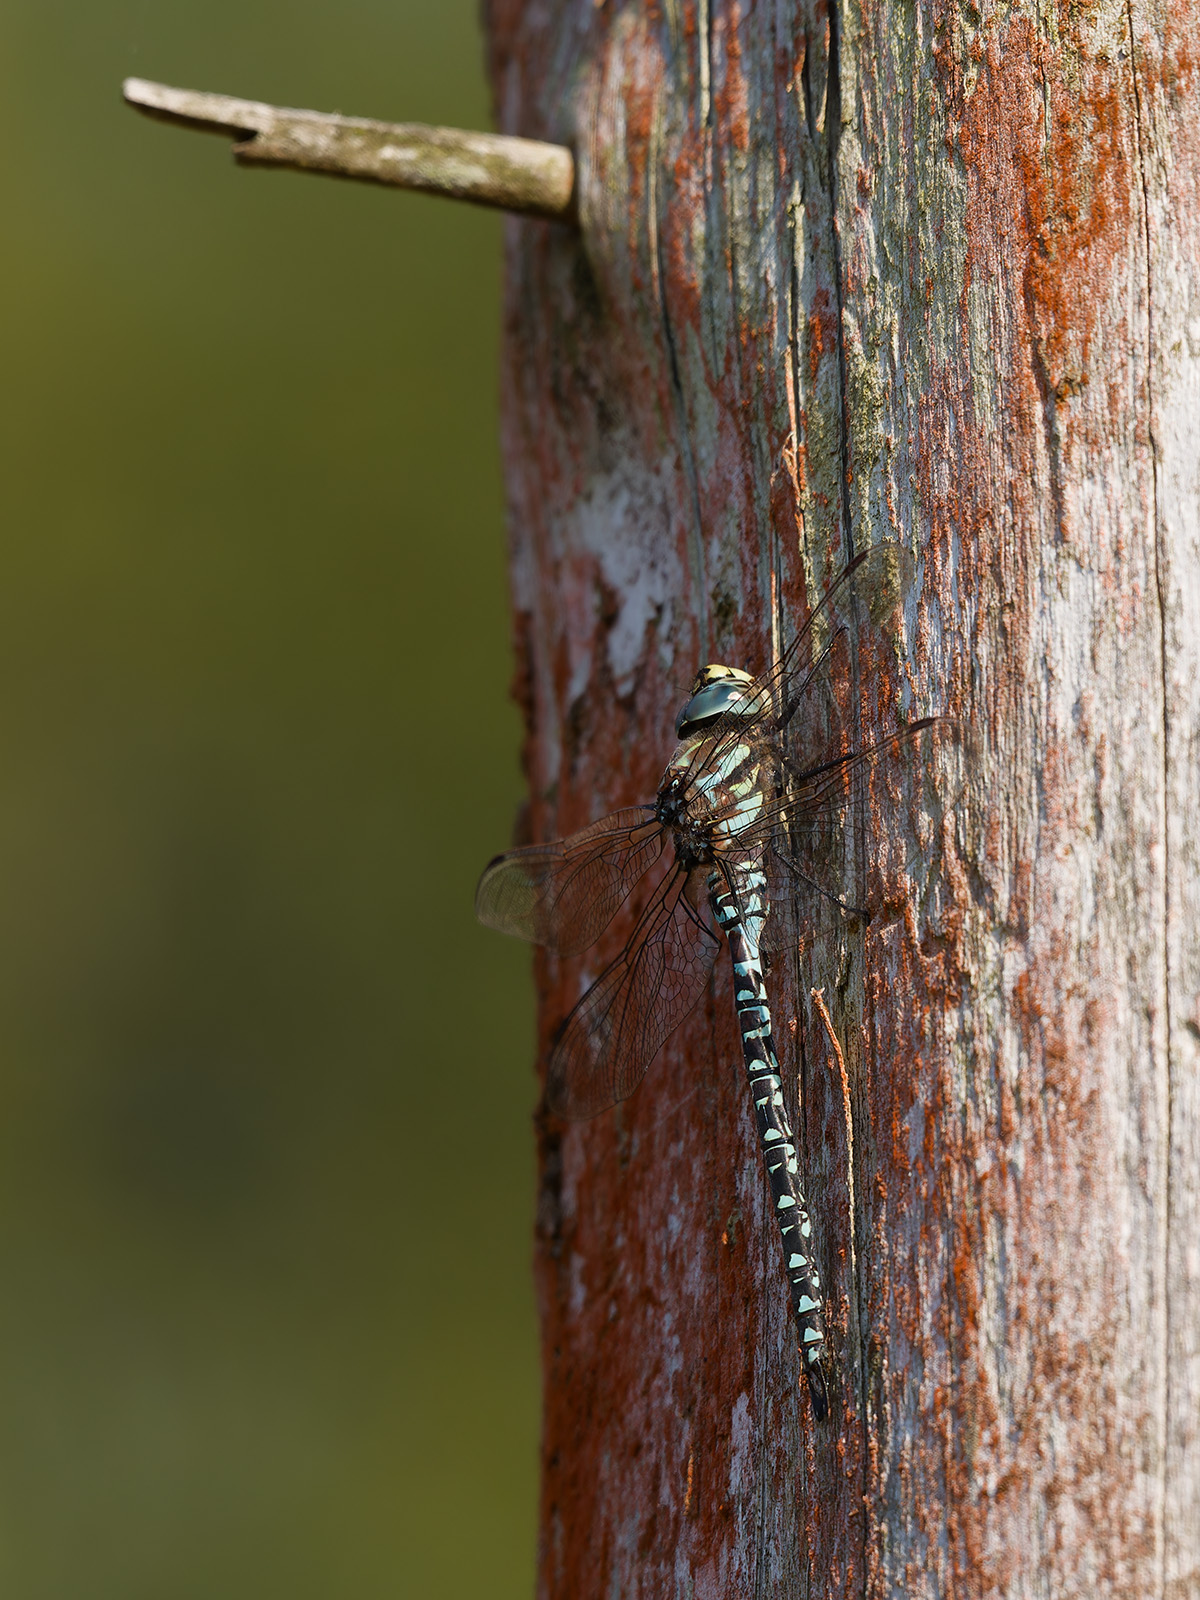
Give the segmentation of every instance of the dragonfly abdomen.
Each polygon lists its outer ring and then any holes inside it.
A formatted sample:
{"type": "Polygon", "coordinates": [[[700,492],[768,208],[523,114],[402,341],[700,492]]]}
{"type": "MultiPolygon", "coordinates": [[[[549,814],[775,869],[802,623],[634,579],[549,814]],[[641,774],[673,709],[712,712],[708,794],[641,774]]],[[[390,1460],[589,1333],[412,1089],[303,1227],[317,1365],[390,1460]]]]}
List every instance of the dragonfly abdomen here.
{"type": "Polygon", "coordinates": [[[746,1070],[775,1216],[780,1232],[792,1306],[804,1368],[815,1414],[823,1419],[829,1406],[821,1361],[824,1339],[819,1273],[812,1255],[812,1228],[800,1183],[795,1140],[786,1115],[758,942],[765,911],[765,877],[759,868],[752,867],[736,875],[742,904],[722,872],[714,872],[710,878],[710,897],[714,915],[726,936],[733,963],[736,1005],[746,1070]]]}

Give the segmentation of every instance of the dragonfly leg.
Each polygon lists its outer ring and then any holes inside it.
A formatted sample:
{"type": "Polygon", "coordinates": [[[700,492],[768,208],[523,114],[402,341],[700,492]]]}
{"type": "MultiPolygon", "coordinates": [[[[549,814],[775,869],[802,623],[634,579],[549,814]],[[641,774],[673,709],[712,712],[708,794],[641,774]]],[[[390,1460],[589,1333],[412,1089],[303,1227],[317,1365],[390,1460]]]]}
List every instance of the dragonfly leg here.
{"type": "Polygon", "coordinates": [[[828,1396],[821,1362],[824,1334],[819,1273],[812,1256],[812,1227],[799,1179],[795,1139],[786,1117],[758,939],[765,910],[765,877],[759,869],[738,874],[742,906],[719,873],[709,881],[713,913],[726,936],[733,962],[737,1014],[742,1039],[743,1055],[776,1219],[780,1230],[792,1306],[806,1378],[815,1415],[822,1420],[828,1413],[828,1396]]]}

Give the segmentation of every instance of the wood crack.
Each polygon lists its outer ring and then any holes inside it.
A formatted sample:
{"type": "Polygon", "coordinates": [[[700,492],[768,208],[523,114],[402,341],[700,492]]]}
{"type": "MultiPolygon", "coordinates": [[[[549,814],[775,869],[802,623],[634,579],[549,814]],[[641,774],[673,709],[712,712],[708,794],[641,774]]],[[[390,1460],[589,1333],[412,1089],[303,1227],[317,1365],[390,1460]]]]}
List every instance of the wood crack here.
{"type": "Polygon", "coordinates": [[[1128,33],[1139,185],[1141,190],[1143,243],[1145,248],[1147,349],[1146,424],[1150,447],[1154,570],[1159,615],[1160,685],[1162,697],[1162,738],[1163,744],[1159,816],[1163,854],[1163,916],[1162,923],[1163,985],[1162,995],[1166,1049],[1166,1143],[1162,1273],[1164,1304],[1163,1329],[1160,1350],[1163,1372],[1161,1419],[1163,1457],[1159,1493],[1160,1557],[1159,1594],[1167,1595],[1168,1536],[1167,1521],[1167,1480],[1172,1409],[1170,1356],[1172,1319],[1171,1268],[1174,1121],[1172,1055],[1173,1030],[1171,980],[1171,856],[1168,808],[1171,775],[1167,603],[1158,468],[1158,441],[1155,414],[1155,326],[1149,184],[1146,171],[1141,93],[1138,78],[1132,0],[1126,0],[1125,13],[1128,33]]]}
{"type": "MultiPolygon", "coordinates": [[[[852,560],[855,553],[851,487],[850,401],[846,339],[845,277],[840,224],[839,158],[842,124],[841,66],[842,22],[839,0],[831,0],[829,11],[829,36],[825,99],[825,139],[829,173],[828,178],[837,354],[839,481],[843,547],[840,553],[842,561],[852,560]]],[[[856,1336],[852,1341],[854,1391],[860,1412],[863,1462],[861,1540],[858,1553],[863,1600],[870,1589],[871,1536],[865,1463],[871,1459],[871,1416],[864,1332],[869,1323],[867,1291],[857,1250],[857,1220],[855,1209],[853,1119],[849,1084],[841,1051],[837,1050],[847,1141],[850,1271],[856,1336]]],[[[823,1020],[836,1045],[836,1039],[822,1001],[823,1020]]],[[[858,840],[857,853],[862,860],[862,840],[858,840]]]]}
{"type": "Polygon", "coordinates": [[[701,662],[707,658],[709,651],[709,601],[698,475],[692,445],[674,331],[665,293],[666,269],[658,213],[658,175],[662,143],[660,111],[656,108],[652,129],[648,167],[648,214],[655,297],[657,301],[668,364],[668,376],[680,437],[680,448],[690,496],[692,515],[688,541],[694,591],[698,655],[701,662]]]}
{"type": "Polygon", "coordinates": [[[840,82],[841,22],[839,5],[834,0],[829,11],[829,54],[826,89],[826,136],[828,160],[833,262],[833,280],[836,314],[839,399],[839,439],[840,499],[845,547],[842,553],[844,561],[852,559],[855,552],[850,487],[850,424],[845,322],[844,279],[839,218],[838,156],[841,133],[841,86],[840,82]]]}

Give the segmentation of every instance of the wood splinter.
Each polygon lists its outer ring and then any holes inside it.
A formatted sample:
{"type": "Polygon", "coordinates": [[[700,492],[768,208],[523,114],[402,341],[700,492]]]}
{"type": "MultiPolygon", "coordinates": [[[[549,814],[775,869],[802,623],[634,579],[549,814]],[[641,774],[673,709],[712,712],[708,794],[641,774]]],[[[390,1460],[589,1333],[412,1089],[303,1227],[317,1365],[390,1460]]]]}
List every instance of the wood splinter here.
{"type": "Polygon", "coordinates": [[[180,89],[131,77],[122,86],[126,102],[150,117],[234,138],[234,157],[242,164],[283,166],[442,195],[534,217],[572,222],[576,220],[574,159],[565,146],[515,137],[411,123],[398,124],[274,106],[217,94],[180,89]]]}

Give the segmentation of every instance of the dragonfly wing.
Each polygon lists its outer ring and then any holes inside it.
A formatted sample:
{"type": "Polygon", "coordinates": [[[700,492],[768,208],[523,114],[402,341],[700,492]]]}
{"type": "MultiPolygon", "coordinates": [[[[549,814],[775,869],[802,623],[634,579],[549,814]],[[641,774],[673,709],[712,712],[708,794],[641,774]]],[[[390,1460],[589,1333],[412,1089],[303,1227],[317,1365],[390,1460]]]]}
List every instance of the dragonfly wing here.
{"type": "Polygon", "coordinates": [[[954,725],[942,718],[924,718],[895,730],[891,734],[857,748],[843,751],[826,747],[816,759],[805,761],[789,755],[772,754],[769,759],[775,766],[776,794],[767,798],[760,813],[738,830],[739,842],[750,845],[780,842],[792,848],[814,848],[842,833],[858,818],[866,819],[873,794],[886,795],[894,803],[898,793],[909,786],[911,774],[929,770],[935,746],[954,738],[954,725]]]}
{"type": "MultiPolygon", "coordinates": [[[[753,845],[764,852],[770,910],[764,947],[777,949],[801,945],[846,931],[848,924],[869,922],[880,909],[877,896],[880,886],[896,871],[909,878],[930,855],[929,846],[908,850],[911,829],[892,827],[880,831],[873,825],[881,811],[898,818],[912,805],[929,819],[957,811],[964,787],[939,796],[928,786],[938,765],[932,759],[934,750],[970,758],[954,724],[944,719],[924,719],[820,768],[788,773],[792,789],[747,832],[753,845]],[[865,839],[871,839],[868,889],[856,854],[865,839]]],[[[910,827],[923,831],[917,816],[909,812],[910,827]]]]}
{"type": "Polygon", "coordinates": [[[843,570],[769,673],[771,710],[768,719],[776,736],[790,727],[797,712],[809,707],[817,708],[817,727],[797,733],[797,744],[819,735],[821,718],[828,713],[830,698],[845,703],[853,681],[855,663],[871,651],[891,652],[891,641],[903,628],[903,610],[915,583],[912,556],[899,543],[885,542],[866,549],[843,570]]]}
{"type": "Polygon", "coordinates": [[[711,744],[703,747],[695,771],[697,776],[723,766],[732,748],[750,738],[778,743],[802,706],[817,701],[827,713],[829,686],[835,686],[843,699],[852,655],[871,641],[883,641],[900,629],[904,605],[915,581],[910,553],[893,541],[869,547],[847,565],[817,604],[777,661],[752,681],[711,730],[711,744]]]}
{"type": "Polygon", "coordinates": [[[604,971],[567,1017],[552,1050],[547,1079],[547,1102],[552,1112],[573,1119],[588,1118],[631,1095],[664,1043],[696,1005],[704,991],[720,941],[696,908],[697,897],[688,893],[688,878],[679,870],[668,875],[654,893],[623,952],[604,971]]]}
{"type": "Polygon", "coordinates": [[[772,956],[824,946],[829,939],[836,940],[871,920],[869,911],[849,898],[853,885],[847,882],[847,872],[825,870],[806,859],[802,861],[783,853],[777,846],[769,847],[763,861],[767,884],[768,913],[761,941],[764,952],[772,956]]]}
{"type": "Polygon", "coordinates": [[[660,856],[666,839],[663,830],[644,808],[630,808],[613,813],[564,840],[518,848],[494,859],[483,873],[476,892],[475,913],[482,924],[567,955],[579,953],[596,941],[640,878],[660,856]]]}

